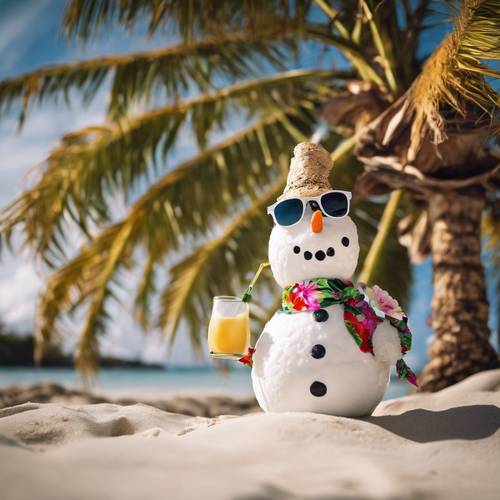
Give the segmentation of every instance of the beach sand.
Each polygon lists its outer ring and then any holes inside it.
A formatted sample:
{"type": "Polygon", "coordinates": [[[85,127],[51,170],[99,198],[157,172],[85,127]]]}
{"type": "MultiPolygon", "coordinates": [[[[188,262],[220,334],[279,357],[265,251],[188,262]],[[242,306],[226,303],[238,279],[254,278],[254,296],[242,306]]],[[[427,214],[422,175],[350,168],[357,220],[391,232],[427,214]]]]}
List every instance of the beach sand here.
{"type": "Polygon", "coordinates": [[[167,412],[144,404],[125,406],[107,403],[82,405],[27,403],[0,410],[0,496],[1,500],[44,499],[50,500],[95,499],[336,499],[352,498],[415,499],[500,499],[500,369],[476,375],[461,383],[435,394],[414,395],[381,403],[371,418],[353,419],[306,413],[271,414],[255,413],[241,416],[195,417],[167,412]]]}
{"type": "Polygon", "coordinates": [[[103,390],[89,392],[70,388],[51,382],[41,382],[29,386],[21,385],[15,385],[0,389],[0,409],[5,407],[16,406],[26,402],[51,403],[57,403],[66,405],[84,405],[100,403],[112,403],[122,406],[140,403],[157,408],[170,413],[180,413],[193,416],[215,417],[223,414],[240,415],[257,411],[261,411],[253,394],[243,395],[236,395],[226,391],[209,389],[195,390],[191,389],[180,391],[157,389],[103,390]]]}

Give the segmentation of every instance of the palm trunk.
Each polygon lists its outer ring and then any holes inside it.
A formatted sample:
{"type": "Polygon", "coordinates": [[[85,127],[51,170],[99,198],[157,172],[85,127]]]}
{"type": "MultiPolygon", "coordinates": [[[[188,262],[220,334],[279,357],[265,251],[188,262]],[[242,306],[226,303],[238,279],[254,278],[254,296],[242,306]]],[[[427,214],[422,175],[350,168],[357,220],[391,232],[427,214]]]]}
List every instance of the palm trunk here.
{"type": "Polygon", "coordinates": [[[437,391],[455,383],[477,372],[499,367],[498,356],[489,342],[490,332],[488,326],[489,306],[486,295],[484,270],[481,261],[481,238],[480,234],[481,218],[485,203],[484,198],[451,193],[433,195],[429,202],[429,217],[432,227],[431,247],[433,260],[433,272],[434,294],[432,302],[432,324],[436,337],[429,350],[430,361],[423,371],[420,380],[421,391],[437,391]]]}

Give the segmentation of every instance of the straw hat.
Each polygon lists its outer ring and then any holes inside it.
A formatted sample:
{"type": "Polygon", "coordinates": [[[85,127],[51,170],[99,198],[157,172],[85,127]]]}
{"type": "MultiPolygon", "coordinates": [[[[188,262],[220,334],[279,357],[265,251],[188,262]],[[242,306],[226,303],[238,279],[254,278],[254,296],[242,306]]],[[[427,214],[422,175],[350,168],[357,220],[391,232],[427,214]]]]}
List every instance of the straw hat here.
{"type": "Polygon", "coordinates": [[[289,173],[287,179],[287,183],[283,193],[277,200],[295,197],[308,196],[317,196],[327,191],[332,190],[328,177],[332,166],[330,155],[321,145],[308,142],[301,142],[294,149],[294,155],[291,160],[289,173]]]}

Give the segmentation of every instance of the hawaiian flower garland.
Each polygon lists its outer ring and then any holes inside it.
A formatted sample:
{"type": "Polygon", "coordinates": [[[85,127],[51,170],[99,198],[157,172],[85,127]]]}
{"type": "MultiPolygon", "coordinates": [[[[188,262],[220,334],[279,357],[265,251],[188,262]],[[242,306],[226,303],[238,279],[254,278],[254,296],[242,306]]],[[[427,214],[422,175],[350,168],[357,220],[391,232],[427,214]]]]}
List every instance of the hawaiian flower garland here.
{"type": "MultiPolygon", "coordinates": [[[[372,340],[377,324],[386,319],[398,330],[402,356],[411,348],[411,333],[407,325],[407,319],[395,299],[379,287],[364,290],[366,295],[353,286],[353,283],[347,280],[322,278],[318,278],[297,283],[288,287],[283,291],[281,312],[289,314],[305,311],[312,311],[327,307],[334,304],[344,304],[344,322],[347,329],[362,352],[368,352],[374,355],[372,340]]],[[[402,358],[397,362],[396,367],[399,378],[417,386],[416,376],[402,358]]]]}

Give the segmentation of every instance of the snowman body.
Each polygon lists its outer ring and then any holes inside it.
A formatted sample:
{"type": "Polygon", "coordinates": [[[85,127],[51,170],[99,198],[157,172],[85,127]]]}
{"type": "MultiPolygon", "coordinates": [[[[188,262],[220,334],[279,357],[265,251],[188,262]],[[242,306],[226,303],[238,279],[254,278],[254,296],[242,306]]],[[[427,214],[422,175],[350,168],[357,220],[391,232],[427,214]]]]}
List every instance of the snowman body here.
{"type": "MultiPolygon", "coordinates": [[[[346,328],[343,317],[344,305],[330,305],[319,311],[305,311],[289,314],[278,311],[267,324],[256,345],[253,357],[252,382],[257,401],[265,412],[308,411],[343,416],[361,416],[370,414],[382,398],[389,382],[390,366],[401,357],[400,344],[396,329],[386,320],[379,324],[373,336],[374,354],[362,352],[346,328]]],[[[269,259],[274,276],[279,285],[284,288],[294,283],[320,277],[350,279],[357,265],[359,250],[357,231],[354,223],[348,216],[338,219],[324,217],[322,232],[312,232],[310,223],[312,209],[308,207],[302,221],[291,227],[274,226],[269,243],[269,259]]]]}
{"type": "MultiPolygon", "coordinates": [[[[312,312],[303,312],[292,314],[276,313],[268,323],[258,341],[253,358],[252,378],[255,395],[261,407],[266,411],[274,412],[293,411],[309,411],[342,416],[360,416],[370,414],[383,397],[389,381],[390,365],[380,361],[370,353],[363,353],[346,330],[343,319],[343,305],[334,305],[324,309],[328,314],[328,319],[324,322],[316,322],[312,312]]],[[[379,326],[375,335],[393,328],[386,322],[379,326]]]]}

